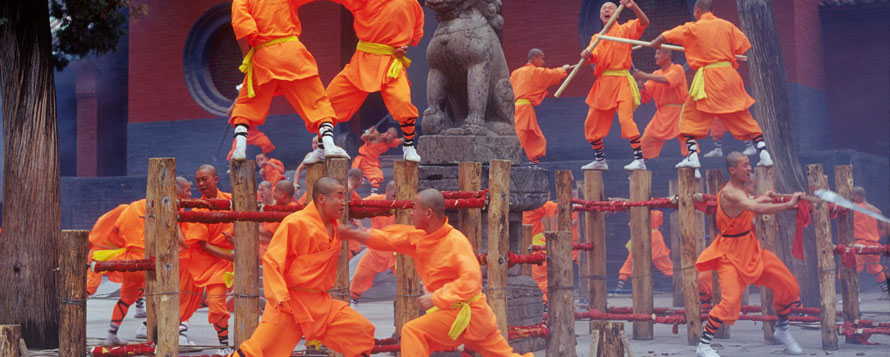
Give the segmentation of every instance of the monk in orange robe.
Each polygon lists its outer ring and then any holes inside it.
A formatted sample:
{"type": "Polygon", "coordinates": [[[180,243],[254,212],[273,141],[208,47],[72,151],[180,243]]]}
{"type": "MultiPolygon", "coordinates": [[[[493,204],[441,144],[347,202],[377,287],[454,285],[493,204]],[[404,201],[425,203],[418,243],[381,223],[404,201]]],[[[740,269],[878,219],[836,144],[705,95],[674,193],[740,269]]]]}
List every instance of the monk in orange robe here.
{"type": "Polygon", "coordinates": [[[307,163],[319,162],[326,157],[348,157],[345,151],[334,144],[333,132],[336,116],[319,78],[316,61],[299,39],[301,25],[298,15],[298,7],[315,0],[273,1],[249,0],[234,0],[232,4],[232,25],[236,37],[242,44],[246,41],[251,47],[240,68],[246,75],[238,97],[235,102],[229,122],[235,127],[235,148],[232,159],[245,159],[247,140],[249,130],[263,124],[273,97],[279,93],[283,94],[303,120],[307,131],[317,133],[321,140],[320,148],[307,158],[307,163]]]}
{"type": "MultiPolygon", "coordinates": [[[[557,224],[557,214],[558,208],[555,201],[547,201],[544,205],[534,210],[522,212],[522,225],[532,225],[532,244],[537,245],[546,246],[545,231],[555,231],[558,229],[557,224]]],[[[548,302],[547,264],[544,262],[539,265],[532,265],[532,276],[541,290],[544,302],[548,302]]],[[[578,220],[578,216],[577,212],[572,212],[572,243],[579,243],[578,220]]],[[[577,261],[578,257],[578,250],[572,250],[573,261],[577,261]]]]}
{"type": "Polygon", "coordinates": [[[268,181],[273,186],[285,178],[284,174],[285,168],[284,164],[280,160],[272,158],[263,153],[261,153],[256,155],[255,159],[256,167],[259,168],[260,177],[262,177],[264,181],[268,181]]]}
{"type": "Polygon", "coordinates": [[[658,48],[665,42],[677,43],[685,47],[685,56],[690,66],[696,73],[681,114],[680,125],[680,135],[685,138],[689,155],[676,166],[700,168],[700,164],[696,139],[706,135],[714,119],[719,116],[729,131],[738,138],[753,140],[760,157],[759,166],[772,166],[773,163],[763,140],[761,128],[753,118],[748,109],[755,101],[746,92],[741,78],[736,70],[738,64],[735,55],[745,54],[751,46],[746,36],[733,24],[712,14],[713,0],[699,0],[694,7],[694,16],[697,22],[690,22],[667,31],[658,36],[652,43],[653,47],[658,48]]]}
{"type": "MultiPolygon", "coordinates": [[[[205,302],[209,308],[208,321],[216,330],[219,342],[223,346],[228,346],[228,322],[230,315],[226,307],[226,300],[227,288],[225,284],[224,273],[233,272],[234,247],[230,239],[233,233],[233,223],[194,223],[189,225],[184,235],[184,244],[189,248],[181,254],[182,269],[186,269],[190,274],[194,287],[207,291],[205,302]]],[[[196,178],[197,186],[202,195],[201,199],[231,199],[231,194],[219,191],[217,171],[212,165],[201,165],[196,172],[196,178]]],[[[195,209],[195,211],[202,211],[206,209],[195,209]]],[[[180,311],[182,320],[183,311],[180,311]]]]}
{"type": "Polygon", "coordinates": [[[416,120],[419,112],[411,102],[410,87],[406,70],[410,64],[406,54],[409,46],[416,46],[422,37],[424,20],[423,11],[419,3],[414,0],[369,0],[365,1],[345,0],[333,0],[342,4],[353,13],[355,33],[359,40],[356,50],[349,64],[331,81],[326,90],[339,122],[348,121],[360,107],[369,93],[379,91],[390,114],[400,125],[403,137],[403,160],[419,162],[421,158],[416,152],[414,145],[416,120]]]}
{"type": "Polygon", "coordinates": [[[445,350],[462,344],[477,353],[487,356],[517,356],[497,328],[497,321],[482,292],[482,279],[480,267],[468,238],[450,225],[445,214],[445,200],[441,193],[433,188],[418,193],[414,200],[414,207],[411,213],[414,226],[392,225],[382,230],[343,229],[341,238],[357,240],[374,249],[392,251],[410,256],[414,262],[418,275],[424,283],[424,295],[417,299],[426,314],[407,323],[401,330],[401,354],[407,357],[429,356],[432,352],[445,350]],[[464,327],[457,326],[458,316],[469,317],[469,322],[464,327]]]}
{"type": "Polygon", "coordinates": [[[750,284],[765,286],[773,292],[773,301],[778,317],[774,339],[784,344],[786,350],[792,354],[801,354],[802,350],[788,330],[788,316],[793,306],[799,305],[799,287],[796,279],[775,254],[762,248],[754,232],[753,221],[756,214],[770,214],[791,209],[804,193],[795,193],[787,203],[773,204],[774,192],[755,199],[745,191],[745,184],[751,181],[751,166],[749,158],[740,152],[733,152],[725,157],[730,179],[717,195],[716,221],[720,233],[696,260],[695,267],[700,273],[716,270],[721,291],[721,300],[709,313],[709,317],[697,349],[698,356],[720,356],[709,346],[713,335],[723,323],[733,324],[739,317],[742,291],[750,284]]]}
{"type": "MultiPolygon", "coordinates": [[[[856,245],[873,246],[880,246],[880,238],[887,235],[890,228],[887,224],[865,214],[854,211],[854,236],[856,245]]],[[[881,290],[881,294],[878,300],[890,300],[887,283],[888,275],[881,263],[881,256],[877,255],[863,255],[856,255],[857,273],[861,273],[864,267],[870,275],[871,274],[879,285],[881,290]]],[[[862,208],[881,214],[880,210],[866,200],[866,193],[864,187],[858,186],[853,188],[854,204],[862,208]]]]}
{"type": "MultiPolygon", "coordinates": [[[[376,275],[391,269],[395,272],[395,265],[396,257],[392,252],[379,250],[368,248],[357,264],[356,268],[350,283],[351,298],[355,304],[361,295],[373,286],[373,281],[376,275]]],[[[365,198],[365,200],[395,200],[394,181],[389,181],[385,190],[385,194],[373,194],[365,198]]],[[[370,219],[372,228],[377,229],[382,229],[390,225],[394,224],[394,215],[373,217],[370,219]]]]}
{"type": "Polygon", "coordinates": [[[358,150],[359,154],[353,161],[351,167],[354,169],[359,169],[364,176],[370,183],[372,193],[376,193],[384,179],[383,173],[380,167],[379,157],[391,148],[395,148],[401,143],[401,139],[397,138],[397,133],[395,128],[390,128],[384,133],[379,133],[375,126],[364,132],[360,139],[365,142],[358,150]]]}
{"type": "MultiPolygon", "coordinates": [[[[89,233],[89,239],[90,248],[87,261],[89,264],[93,259],[93,253],[98,250],[113,250],[122,248],[125,244],[115,230],[115,223],[122,213],[130,205],[126,204],[122,204],[99,217],[93,226],[89,233]]],[[[109,280],[115,282],[120,283],[122,280],[120,272],[94,272],[88,269],[87,274],[87,293],[90,295],[94,294],[101,283],[103,275],[108,276],[109,280]]]]}
{"type": "Polygon", "coordinates": [[[338,218],[344,214],[346,206],[345,189],[335,178],[323,177],[316,181],[313,187],[313,201],[305,208],[286,217],[273,237],[267,252],[264,256],[263,283],[265,297],[268,301],[260,323],[250,339],[244,342],[232,356],[289,356],[304,335],[308,342],[316,340],[333,350],[348,356],[368,355],[374,345],[374,326],[345,302],[333,299],[326,291],[333,288],[338,265],[338,256],[341,244],[338,218]]]}
{"type": "Polygon", "coordinates": [[[532,164],[537,164],[542,157],[546,155],[546,140],[538,124],[534,107],[539,105],[548,94],[547,88],[558,83],[567,76],[566,70],[572,67],[566,64],[560,68],[549,69],[544,67],[544,52],[534,47],[528,54],[528,63],[512,72],[510,77],[510,81],[514,91],[515,101],[514,121],[515,129],[521,145],[532,164]]]}
{"type": "MultiPolygon", "coordinates": [[[[665,276],[672,277],[673,273],[673,266],[670,257],[670,249],[665,245],[663,236],[659,229],[663,223],[663,213],[658,210],[652,210],[650,214],[651,234],[650,233],[651,243],[651,253],[652,261],[657,269],[662,272],[665,276]]],[[[633,260],[631,251],[619,271],[619,280],[616,289],[622,290],[626,282],[632,275],[633,260]]],[[[627,243],[629,248],[630,242],[627,243]]]]}
{"type": "MultiPolygon", "coordinates": [[[[634,153],[634,160],[623,168],[627,170],[646,170],[642,154],[639,131],[633,119],[633,112],[640,103],[640,94],[635,80],[629,71],[632,65],[631,53],[632,45],[609,41],[602,41],[594,48],[590,48],[598,35],[594,35],[589,46],[581,52],[581,56],[595,65],[595,74],[598,78],[588,94],[586,102],[590,107],[585,123],[585,137],[597,154],[595,160],[581,167],[583,169],[608,170],[602,139],[608,135],[616,110],[623,137],[629,140],[634,153]]],[[[617,20],[605,35],[638,40],[649,23],[648,18],[633,0],[621,0],[622,4],[636,14],[637,18],[618,25],[617,20]]],[[[614,3],[605,2],[600,9],[600,19],[605,25],[618,9],[614,3]]]]}
{"type": "Polygon", "coordinates": [[[673,63],[671,59],[671,51],[664,48],[656,50],[655,63],[661,67],[650,74],[642,71],[634,71],[634,78],[643,82],[643,88],[640,101],[644,103],[654,99],[657,111],[645,129],[641,141],[642,146],[643,158],[647,160],[659,157],[664,142],[676,138],[681,142],[681,153],[685,156],[689,153],[682,140],[678,139],[679,131],[679,120],[682,107],[688,94],[688,88],[685,73],[682,66],[673,63]]]}
{"type": "MultiPolygon", "coordinates": [[[[142,199],[133,202],[121,212],[114,225],[114,230],[120,238],[124,248],[114,254],[108,261],[132,260],[145,258],[144,227],[145,206],[146,200],[142,199]]],[[[130,305],[143,296],[145,283],[145,271],[125,272],[120,273],[122,283],[120,290],[120,297],[115,306],[106,340],[106,345],[117,345],[126,343],[118,338],[117,333],[122,321],[126,316],[130,305]]]]}
{"type": "MultiPolygon", "coordinates": [[[[276,206],[285,206],[289,207],[300,206],[294,199],[294,186],[290,181],[282,180],[277,183],[273,191],[273,194],[276,206]]],[[[264,222],[260,224],[259,231],[259,257],[262,258],[265,253],[274,234],[280,225],[280,222],[264,222]]],[[[262,259],[260,261],[262,264],[262,259]]]]}

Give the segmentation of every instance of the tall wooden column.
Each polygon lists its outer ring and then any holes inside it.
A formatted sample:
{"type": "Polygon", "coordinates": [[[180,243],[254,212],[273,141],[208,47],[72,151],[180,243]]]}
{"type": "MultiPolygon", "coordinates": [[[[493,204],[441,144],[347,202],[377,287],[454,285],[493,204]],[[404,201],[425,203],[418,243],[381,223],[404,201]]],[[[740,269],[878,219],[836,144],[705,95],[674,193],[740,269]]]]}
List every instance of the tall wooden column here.
{"type": "MultiPolygon", "coordinates": [[[[481,253],[482,229],[482,212],[481,208],[471,208],[467,209],[461,209],[458,214],[458,226],[460,231],[468,238],[472,245],[475,253],[481,253]]],[[[459,191],[477,191],[481,190],[481,181],[482,165],[478,162],[461,162],[458,167],[459,171],[458,180],[459,191]]]]}
{"type": "Polygon", "coordinates": [[[148,306],[150,311],[147,317],[149,340],[156,342],[155,356],[178,356],[179,300],[179,248],[177,232],[177,202],[175,192],[175,158],[150,158],[149,162],[145,219],[145,257],[155,257],[155,269],[146,273],[146,301],[152,301],[148,306]]]}
{"type": "Polygon", "coordinates": [[[699,254],[698,241],[696,225],[694,201],[695,186],[694,169],[690,168],[679,168],[678,173],[678,193],[679,203],[678,208],[681,245],[681,259],[684,297],[687,325],[687,342],[691,347],[698,344],[701,336],[702,326],[700,318],[701,308],[696,270],[692,268],[699,254]]]}
{"type": "MultiPolygon", "coordinates": [[[[408,256],[398,254],[396,259],[397,271],[395,310],[395,325],[396,331],[401,331],[402,327],[411,320],[420,316],[421,308],[416,299],[422,295],[420,284],[412,259],[408,256]]],[[[418,180],[417,163],[402,160],[394,162],[395,200],[413,200],[417,193],[417,184],[418,180]]],[[[398,209],[395,214],[395,224],[413,224],[409,210],[398,209]]]]}
{"type": "MultiPolygon", "coordinates": [[[[258,224],[254,222],[237,221],[233,223],[234,229],[234,271],[238,273],[234,277],[234,298],[235,316],[234,341],[236,346],[249,339],[258,325],[259,295],[259,253],[258,224]]],[[[255,164],[253,160],[231,160],[229,169],[232,194],[232,203],[234,211],[257,211],[256,184],[256,175],[255,164]]]]}
{"type": "MultiPolygon", "coordinates": [[[[835,332],[836,324],[835,261],[833,250],[834,246],[832,242],[831,224],[828,211],[828,203],[823,201],[811,202],[813,224],[816,235],[819,283],[821,302],[820,300],[822,336],[822,349],[828,351],[836,351],[838,347],[838,340],[835,332]]],[[[828,184],[824,178],[822,164],[812,164],[806,166],[806,170],[809,184],[814,190],[827,189],[828,184]]]]}
{"type": "MultiPolygon", "coordinates": [[[[839,270],[841,291],[843,300],[843,316],[844,322],[852,322],[860,318],[859,301],[859,285],[858,278],[855,267],[851,267],[841,264],[839,270]]],[[[840,165],[835,167],[835,186],[837,193],[846,199],[852,201],[853,197],[852,189],[854,185],[852,165],[840,165]]],[[[849,245],[854,243],[853,213],[849,212],[844,214],[840,214],[837,219],[838,239],[838,243],[842,245],[849,245]]],[[[845,342],[850,343],[853,342],[848,338],[845,342]]]]}
{"type": "MultiPolygon", "coordinates": [[[[330,292],[332,298],[347,302],[350,300],[349,283],[349,267],[350,253],[348,247],[348,241],[341,241],[341,248],[338,258],[338,267],[334,287],[330,292]]],[[[337,180],[342,184],[344,188],[348,187],[347,178],[349,167],[349,161],[345,158],[328,158],[325,163],[325,176],[333,178],[337,180]]],[[[347,205],[343,215],[339,220],[342,225],[348,222],[349,208],[348,202],[350,195],[346,195],[347,205]]]]}
{"type": "Polygon", "coordinates": [[[490,161],[489,176],[488,240],[488,263],[487,267],[488,289],[487,294],[488,302],[497,319],[499,329],[504,337],[507,338],[507,281],[509,238],[509,214],[510,180],[511,167],[509,160],[494,160],[490,161]]]}
{"type": "Polygon", "coordinates": [[[59,356],[86,356],[86,280],[87,268],[86,264],[88,253],[88,237],[89,231],[83,230],[63,230],[59,253],[59,311],[60,315],[59,334],[59,356]]]}
{"type": "MultiPolygon", "coordinates": [[[[652,314],[654,306],[652,269],[650,209],[646,207],[630,207],[630,232],[632,244],[632,288],[633,310],[634,314],[652,314]]],[[[636,170],[630,172],[630,201],[645,201],[651,199],[651,186],[652,172],[647,170],[636,170]]],[[[652,321],[634,321],[633,326],[633,340],[650,340],[654,338],[652,321]]]]}

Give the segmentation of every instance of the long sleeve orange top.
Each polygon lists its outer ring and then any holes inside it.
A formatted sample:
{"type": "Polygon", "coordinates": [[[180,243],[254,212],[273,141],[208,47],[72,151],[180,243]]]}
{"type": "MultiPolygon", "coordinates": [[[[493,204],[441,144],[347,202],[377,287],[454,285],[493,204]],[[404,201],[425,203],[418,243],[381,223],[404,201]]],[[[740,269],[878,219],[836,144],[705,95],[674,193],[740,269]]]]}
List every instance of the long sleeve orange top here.
{"type": "Polygon", "coordinates": [[[145,258],[145,236],[144,234],[146,202],[144,198],[131,203],[126,209],[122,211],[115,223],[115,230],[121,241],[126,249],[124,253],[112,258],[114,260],[124,260],[141,259],[145,258]]]}
{"type": "MultiPolygon", "coordinates": [[[[181,257],[187,257],[187,268],[191,274],[195,285],[199,287],[204,287],[208,285],[225,284],[224,273],[233,271],[233,262],[208,254],[199,244],[203,241],[223,249],[234,249],[233,245],[226,239],[224,232],[232,235],[234,231],[232,223],[218,223],[212,224],[200,223],[188,224],[184,236],[184,240],[189,249],[181,252],[181,257]]],[[[226,192],[218,191],[217,196],[212,198],[231,200],[231,194],[226,192]]],[[[206,211],[206,209],[193,209],[197,211],[206,211]]],[[[208,199],[203,195],[201,199],[208,199]]]]}
{"type": "Polygon", "coordinates": [[[538,67],[532,64],[528,63],[527,64],[515,70],[511,73],[510,80],[513,88],[515,99],[527,99],[535,106],[540,105],[543,100],[548,94],[547,88],[558,83],[568,75],[562,68],[554,68],[550,69],[542,67],[538,67]]]}

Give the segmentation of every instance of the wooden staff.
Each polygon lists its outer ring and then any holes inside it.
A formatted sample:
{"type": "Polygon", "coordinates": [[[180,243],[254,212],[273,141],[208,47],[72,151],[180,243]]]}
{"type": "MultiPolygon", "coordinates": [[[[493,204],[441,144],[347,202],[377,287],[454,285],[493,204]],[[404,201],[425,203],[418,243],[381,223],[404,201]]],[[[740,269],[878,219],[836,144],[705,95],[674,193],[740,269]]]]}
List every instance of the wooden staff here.
{"type": "MultiPolygon", "coordinates": [[[[653,47],[651,42],[630,39],[610,36],[601,34],[597,37],[606,40],[623,43],[648,47],[653,47]]],[[[675,45],[664,44],[660,47],[667,49],[675,51],[684,51],[685,53],[685,48],[675,45]]],[[[735,55],[736,59],[742,61],[747,61],[747,56],[743,55],[735,55]]],[[[566,83],[569,79],[567,77],[566,83]]]]}
{"type": "MultiPolygon", "coordinates": [[[[622,3],[614,13],[590,46],[587,48],[591,52],[600,41],[602,37],[611,27],[618,18],[624,7],[622,3]]],[[[568,85],[587,59],[582,58],[570,73],[555,93],[553,97],[560,97],[568,85]]]]}

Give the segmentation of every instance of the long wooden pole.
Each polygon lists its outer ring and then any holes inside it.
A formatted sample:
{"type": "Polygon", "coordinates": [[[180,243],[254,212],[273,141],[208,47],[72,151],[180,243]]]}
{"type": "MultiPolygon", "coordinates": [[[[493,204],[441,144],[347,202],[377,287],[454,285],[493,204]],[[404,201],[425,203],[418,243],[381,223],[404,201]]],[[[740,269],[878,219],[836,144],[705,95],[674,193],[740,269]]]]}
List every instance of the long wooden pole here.
{"type": "MultiPolygon", "coordinates": [[[[681,262],[680,258],[681,252],[680,246],[678,212],[672,212],[669,214],[670,230],[671,252],[671,258],[673,269],[672,281],[673,285],[672,298],[672,307],[683,307],[683,298],[682,279],[681,262]]],[[[669,180],[669,196],[673,197],[677,195],[677,180],[669,180]]]]}
{"type": "MultiPolygon", "coordinates": [[[[548,261],[547,267],[549,304],[548,321],[550,336],[546,352],[548,356],[563,356],[572,357],[576,356],[576,339],[574,327],[574,294],[572,261],[571,257],[572,253],[571,231],[563,231],[546,233],[548,261]]],[[[560,178],[557,172],[557,187],[560,187],[560,178]]],[[[572,180],[568,180],[569,188],[572,180]]]]}
{"type": "Polygon", "coordinates": [[[155,271],[146,273],[146,300],[152,299],[156,322],[147,321],[149,335],[156,343],[155,355],[160,356],[178,356],[179,298],[179,246],[176,232],[177,222],[177,208],[175,192],[175,158],[149,158],[149,165],[146,197],[145,234],[146,255],[155,257],[155,271]]]}
{"type": "Polygon", "coordinates": [[[59,256],[59,295],[60,299],[59,304],[60,317],[59,332],[59,356],[86,356],[86,276],[87,272],[86,263],[88,252],[88,230],[63,230],[60,245],[59,256]]]}
{"type": "MultiPolygon", "coordinates": [[[[816,235],[818,272],[820,294],[822,349],[828,351],[838,351],[838,340],[835,332],[836,324],[835,262],[833,250],[834,246],[832,242],[831,225],[828,210],[828,202],[811,202],[813,218],[813,223],[816,235]]],[[[809,185],[815,189],[827,189],[827,183],[823,175],[822,164],[810,164],[806,168],[809,185]]]]}
{"type": "MultiPolygon", "coordinates": [[[[593,249],[586,252],[589,270],[582,273],[584,278],[589,279],[589,303],[588,308],[606,311],[607,305],[606,264],[606,247],[605,224],[603,212],[584,212],[586,236],[593,244],[593,249]]],[[[602,171],[596,170],[584,170],[584,182],[583,194],[585,200],[602,201],[604,196],[604,191],[602,171]]],[[[593,321],[589,327],[594,328],[593,321]]]]}
{"type": "MultiPolygon", "coordinates": [[[[756,235],[761,242],[764,249],[776,253],[778,228],[775,214],[762,214],[756,216],[755,223],[756,235]]],[[[764,194],[775,189],[775,182],[774,167],[755,167],[756,189],[757,194],[764,194]]],[[[775,308],[773,304],[773,295],[771,290],[765,286],[761,286],[760,290],[762,314],[767,315],[776,315],[775,308]]],[[[763,322],[763,334],[765,343],[773,343],[773,334],[775,331],[775,322],[769,321],[763,322]]]]}
{"type": "MultiPolygon", "coordinates": [[[[350,254],[348,246],[348,241],[341,241],[341,247],[338,259],[338,267],[334,287],[330,292],[331,297],[343,301],[349,301],[351,295],[349,291],[349,266],[350,254]]],[[[325,176],[333,178],[337,180],[342,184],[344,188],[347,187],[347,178],[349,167],[348,159],[344,158],[331,158],[325,160],[325,176]]],[[[348,215],[349,209],[348,205],[349,195],[347,195],[347,206],[339,220],[342,225],[349,221],[348,215]]]]}
{"type": "MultiPolygon", "coordinates": [[[[598,35],[588,47],[587,46],[588,51],[592,51],[600,41],[602,37],[611,27],[617,20],[624,7],[622,3],[613,14],[598,35]]],[[[563,82],[555,93],[553,97],[560,97],[568,85],[576,75],[580,68],[583,66],[586,59],[582,58],[563,82]]]]}
{"type": "Polygon", "coordinates": [[[498,328],[504,337],[507,338],[507,281],[509,238],[509,213],[510,179],[511,169],[509,160],[493,160],[490,162],[489,179],[488,239],[488,263],[487,267],[488,287],[487,296],[488,302],[496,317],[498,328]]]}
{"type": "MultiPolygon", "coordinates": [[[[707,170],[706,175],[706,179],[707,183],[706,188],[707,194],[716,195],[720,189],[723,183],[723,171],[718,169],[713,170],[707,170]]],[[[718,276],[716,270],[706,274],[712,274],[712,292],[711,296],[712,306],[716,306],[721,299],[721,294],[718,276]]],[[[708,235],[710,238],[709,244],[716,240],[719,230],[716,223],[716,215],[706,216],[708,235]]],[[[715,333],[714,337],[724,339],[730,338],[730,326],[724,323],[715,333]]]]}
{"type": "MultiPolygon", "coordinates": [[[[844,322],[852,322],[858,319],[860,315],[859,304],[859,284],[856,269],[845,265],[841,264],[839,271],[841,289],[843,300],[843,314],[844,322]]],[[[848,165],[835,166],[835,187],[839,195],[851,201],[853,200],[853,173],[852,166],[848,165]]],[[[838,238],[838,243],[842,245],[846,245],[854,243],[853,228],[853,215],[851,212],[839,215],[837,220],[838,238]]],[[[851,339],[847,338],[846,343],[852,343],[851,339]]]]}
{"type": "MultiPolygon", "coordinates": [[[[461,209],[458,214],[458,225],[459,229],[470,241],[473,247],[475,253],[481,253],[482,229],[481,219],[482,217],[481,208],[471,208],[469,209],[461,209]]],[[[463,162],[459,164],[458,187],[459,191],[479,191],[481,188],[481,181],[482,165],[478,162],[463,162]]]]}
{"type": "MultiPolygon", "coordinates": [[[[234,298],[235,318],[234,341],[236,346],[249,339],[258,325],[259,295],[259,249],[258,226],[255,222],[237,221],[234,224],[234,269],[236,273],[234,279],[234,298]]],[[[253,160],[231,160],[229,169],[232,193],[233,209],[237,211],[257,211],[255,164],[253,160]]]]}
{"type": "MultiPolygon", "coordinates": [[[[416,299],[422,295],[418,277],[412,260],[409,256],[398,254],[396,260],[397,269],[396,274],[395,321],[395,331],[401,331],[404,325],[415,318],[420,316],[420,306],[416,299]]],[[[413,200],[417,193],[418,176],[417,171],[417,163],[401,160],[394,162],[395,200],[413,200]]],[[[395,223],[409,225],[414,224],[409,210],[398,209],[395,214],[395,223]]]]}
{"type": "MultiPolygon", "coordinates": [[[[632,245],[632,290],[633,310],[634,314],[652,314],[654,305],[652,268],[650,209],[646,207],[631,207],[630,212],[630,230],[632,245]]],[[[647,170],[638,170],[630,172],[630,200],[635,201],[644,201],[651,199],[651,188],[652,172],[647,170]]],[[[635,321],[633,325],[633,340],[650,340],[654,338],[652,321],[635,321]]]]}
{"type": "MultiPolygon", "coordinates": [[[[603,35],[598,36],[603,39],[616,42],[649,47],[653,47],[651,42],[630,39],[603,35]]],[[[685,52],[685,48],[681,46],[665,44],[662,44],[661,47],[667,49],[674,51],[678,51],[685,52]]],[[[747,61],[747,56],[743,55],[735,55],[736,59],[742,61],[747,61]]]]}
{"type": "Polygon", "coordinates": [[[681,266],[685,307],[687,323],[687,341],[690,346],[698,345],[702,329],[700,317],[701,308],[696,270],[692,268],[698,256],[698,241],[696,229],[695,209],[693,199],[695,187],[694,168],[679,168],[678,173],[678,207],[681,244],[681,266]]]}

